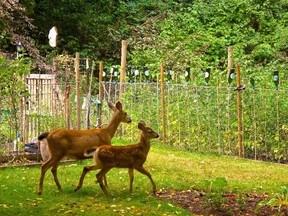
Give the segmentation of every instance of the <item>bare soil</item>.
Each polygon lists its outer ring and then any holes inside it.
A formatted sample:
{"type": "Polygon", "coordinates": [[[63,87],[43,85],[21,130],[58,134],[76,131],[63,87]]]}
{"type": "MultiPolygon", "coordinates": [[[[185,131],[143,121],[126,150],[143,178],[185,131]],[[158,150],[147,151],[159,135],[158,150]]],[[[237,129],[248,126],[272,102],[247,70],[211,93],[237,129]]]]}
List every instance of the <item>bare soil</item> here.
{"type": "Polygon", "coordinates": [[[202,191],[189,191],[191,190],[184,191],[180,191],[166,190],[168,191],[157,192],[156,196],[158,199],[170,201],[173,205],[186,209],[193,215],[214,216],[255,216],[288,216],[288,206],[282,206],[281,208],[268,206],[267,205],[261,206],[257,205],[263,200],[267,201],[270,199],[267,194],[260,195],[254,194],[246,194],[241,196],[236,194],[223,195],[219,197],[214,195],[214,198],[202,191]],[[220,200],[221,202],[216,202],[220,200]]]}

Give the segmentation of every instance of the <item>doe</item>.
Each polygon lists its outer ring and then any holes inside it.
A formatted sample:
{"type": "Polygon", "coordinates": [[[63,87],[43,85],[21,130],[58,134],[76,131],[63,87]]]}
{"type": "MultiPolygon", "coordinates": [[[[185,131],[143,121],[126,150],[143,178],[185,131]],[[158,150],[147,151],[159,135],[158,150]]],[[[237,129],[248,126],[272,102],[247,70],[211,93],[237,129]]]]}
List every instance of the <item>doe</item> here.
{"type": "Polygon", "coordinates": [[[41,134],[38,138],[39,141],[46,141],[48,145],[50,156],[48,160],[42,164],[41,169],[41,174],[39,184],[38,194],[41,194],[43,190],[43,185],[45,174],[50,167],[56,184],[59,190],[61,190],[61,186],[58,179],[57,174],[57,170],[60,160],[64,157],[68,157],[69,159],[73,159],[80,160],[88,158],[85,154],[86,150],[105,144],[106,145],[111,145],[111,140],[121,122],[127,123],[131,123],[131,119],[127,114],[122,108],[122,104],[118,101],[115,106],[109,102],[108,105],[110,109],[114,112],[112,118],[107,126],[103,128],[97,128],[85,130],[79,130],[59,129],[41,134]]]}

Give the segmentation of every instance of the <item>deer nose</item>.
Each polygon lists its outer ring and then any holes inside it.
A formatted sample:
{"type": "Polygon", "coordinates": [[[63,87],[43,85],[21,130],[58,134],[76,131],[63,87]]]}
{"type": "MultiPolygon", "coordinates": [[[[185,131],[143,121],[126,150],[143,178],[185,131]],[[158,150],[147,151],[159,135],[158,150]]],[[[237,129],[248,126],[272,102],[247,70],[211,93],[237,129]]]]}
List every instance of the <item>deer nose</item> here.
{"type": "Polygon", "coordinates": [[[127,117],[127,123],[131,123],[132,121],[133,120],[129,117],[127,117]]]}

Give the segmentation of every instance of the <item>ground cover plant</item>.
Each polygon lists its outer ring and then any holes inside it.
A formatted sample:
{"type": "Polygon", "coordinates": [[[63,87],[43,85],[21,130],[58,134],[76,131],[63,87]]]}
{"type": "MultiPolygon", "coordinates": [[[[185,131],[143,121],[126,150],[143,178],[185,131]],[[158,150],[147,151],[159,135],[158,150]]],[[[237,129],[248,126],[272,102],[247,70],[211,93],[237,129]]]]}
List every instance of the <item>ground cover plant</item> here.
{"type": "Polygon", "coordinates": [[[153,143],[144,167],[150,170],[157,187],[158,192],[155,196],[152,194],[150,181],[147,177],[135,172],[134,186],[133,193],[129,194],[129,177],[126,169],[112,169],[107,176],[109,184],[109,195],[105,197],[98,184],[95,184],[95,172],[88,173],[83,188],[75,193],[74,190],[84,165],[93,164],[92,160],[65,164],[59,167],[59,179],[63,187],[59,193],[50,172],[46,176],[45,192],[42,196],[37,195],[37,187],[41,169],[37,166],[33,167],[12,167],[0,170],[1,177],[0,182],[1,195],[0,200],[0,215],[7,215],[99,215],[186,215],[190,213],[206,215],[242,215],[246,213],[250,215],[287,215],[287,205],[285,201],[286,196],[282,196],[283,187],[287,187],[287,181],[288,171],[287,166],[279,164],[253,161],[245,159],[207,154],[199,154],[153,143]],[[277,198],[281,197],[283,205],[274,206],[269,205],[269,201],[277,198]],[[262,201],[262,205],[257,204],[262,201]]]}

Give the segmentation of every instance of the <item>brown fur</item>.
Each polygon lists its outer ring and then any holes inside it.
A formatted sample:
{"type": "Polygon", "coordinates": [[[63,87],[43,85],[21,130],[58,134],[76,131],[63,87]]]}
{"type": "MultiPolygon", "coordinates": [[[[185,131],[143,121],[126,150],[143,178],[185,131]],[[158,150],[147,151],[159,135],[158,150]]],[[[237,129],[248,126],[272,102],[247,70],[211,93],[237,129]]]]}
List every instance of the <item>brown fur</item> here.
{"type": "Polygon", "coordinates": [[[89,149],[86,153],[86,155],[92,152],[95,163],[93,166],[88,166],[84,167],[79,183],[75,190],[79,190],[82,186],[85,175],[90,171],[98,169],[101,169],[99,173],[96,176],[98,182],[104,193],[107,194],[107,190],[103,183],[103,178],[107,172],[111,169],[115,167],[120,168],[129,168],[130,186],[130,192],[132,192],[132,187],[134,176],[134,169],[147,176],[150,180],[152,184],[154,194],[156,191],[156,186],[149,172],[145,170],[143,166],[146,160],[148,153],[150,149],[150,140],[154,138],[158,138],[160,136],[151,129],[152,128],[147,127],[143,121],[138,123],[138,128],[141,130],[140,141],[136,144],[125,146],[117,146],[105,145],[95,148],[93,153],[92,150],[94,149],[89,149]]]}
{"type": "Polygon", "coordinates": [[[41,174],[40,178],[38,194],[41,194],[43,190],[43,183],[45,174],[48,169],[52,167],[51,170],[56,184],[59,190],[61,190],[61,186],[58,180],[57,173],[57,168],[61,159],[64,157],[67,157],[71,159],[75,159],[79,160],[88,158],[84,154],[87,149],[91,149],[93,147],[97,147],[101,145],[111,145],[111,140],[121,122],[130,123],[131,119],[126,112],[122,110],[122,104],[118,101],[115,106],[112,103],[108,103],[110,109],[112,109],[114,113],[111,120],[108,125],[103,128],[99,128],[86,130],[79,130],[59,129],[41,134],[37,139],[47,142],[50,154],[50,158],[41,166],[41,174]]]}

